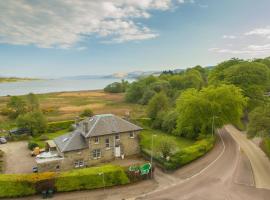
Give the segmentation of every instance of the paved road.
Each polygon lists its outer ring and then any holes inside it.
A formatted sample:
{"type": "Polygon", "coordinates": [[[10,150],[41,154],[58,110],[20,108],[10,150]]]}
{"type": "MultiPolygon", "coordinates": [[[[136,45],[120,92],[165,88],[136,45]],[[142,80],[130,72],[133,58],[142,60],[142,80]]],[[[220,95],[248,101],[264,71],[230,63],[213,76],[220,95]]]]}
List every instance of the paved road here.
{"type": "Polygon", "coordinates": [[[230,133],[235,140],[240,146],[246,154],[249,159],[251,163],[254,174],[255,180],[255,184],[257,188],[262,188],[269,189],[270,191],[270,162],[268,158],[262,150],[251,141],[247,139],[245,134],[241,133],[241,132],[231,125],[226,125],[228,126],[225,126],[226,131],[230,133]]]}
{"type": "Polygon", "coordinates": [[[32,171],[32,167],[36,165],[35,162],[34,157],[30,157],[30,152],[27,148],[27,142],[23,141],[18,141],[20,142],[9,142],[5,144],[0,144],[0,149],[4,151],[5,153],[5,169],[4,173],[8,174],[19,173],[31,173],[32,171]]]}
{"type": "MultiPolygon", "coordinates": [[[[203,170],[189,178],[180,180],[171,186],[164,189],[160,188],[158,191],[154,191],[146,195],[136,198],[139,199],[144,199],[167,200],[175,199],[184,200],[270,200],[270,190],[260,189],[253,187],[254,183],[251,170],[248,159],[246,159],[245,154],[241,153],[240,149],[238,145],[227,131],[224,128],[220,133],[224,146],[217,159],[211,162],[211,164],[203,170]]],[[[172,175],[177,177],[177,173],[172,175]]]]}

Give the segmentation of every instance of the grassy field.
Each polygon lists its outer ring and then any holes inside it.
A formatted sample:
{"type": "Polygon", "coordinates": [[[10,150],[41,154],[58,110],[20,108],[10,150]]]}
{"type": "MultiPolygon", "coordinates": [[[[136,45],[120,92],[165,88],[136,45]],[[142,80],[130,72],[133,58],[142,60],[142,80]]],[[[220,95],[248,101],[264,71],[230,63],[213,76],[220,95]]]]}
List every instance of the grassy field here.
{"type": "MultiPolygon", "coordinates": [[[[73,119],[81,113],[84,109],[89,108],[93,110],[95,114],[112,113],[120,116],[124,116],[129,112],[132,117],[139,117],[144,115],[144,110],[143,106],[132,104],[128,104],[124,102],[124,94],[115,94],[105,93],[100,90],[98,91],[85,91],[69,92],[65,92],[42,94],[38,94],[39,99],[42,111],[43,111],[49,122],[67,120],[73,119]]],[[[14,121],[9,120],[8,117],[0,114],[0,133],[2,129],[9,129],[15,126],[14,121]]],[[[0,111],[5,108],[8,101],[10,97],[0,97],[0,111]]]]}
{"type": "Polygon", "coordinates": [[[173,141],[176,145],[175,151],[179,151],[179,150],[194,144],[195,141],[180,137],[175,136],[173,135],[167,134],[163,132],[158,130],[154,130],[149,128],[145,128],[140,134],[140,143],[141,147],[147,151],[151,151],[152,134],[154,134],[153,140],[154,144],[154,149],[156,148],[155,146],[165,139],[168,139],[173,141]]]}

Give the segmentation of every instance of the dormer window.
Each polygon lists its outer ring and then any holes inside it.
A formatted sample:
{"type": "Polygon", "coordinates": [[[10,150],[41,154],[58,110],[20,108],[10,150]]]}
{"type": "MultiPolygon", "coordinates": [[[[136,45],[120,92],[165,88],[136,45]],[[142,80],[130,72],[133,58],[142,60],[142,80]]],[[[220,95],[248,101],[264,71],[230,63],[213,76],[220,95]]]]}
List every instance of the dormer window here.
{"type": "Polygon", "coordinates": [[[99,143],[99,137],[94,137],[94,143],[97,144],[99,143]]]}

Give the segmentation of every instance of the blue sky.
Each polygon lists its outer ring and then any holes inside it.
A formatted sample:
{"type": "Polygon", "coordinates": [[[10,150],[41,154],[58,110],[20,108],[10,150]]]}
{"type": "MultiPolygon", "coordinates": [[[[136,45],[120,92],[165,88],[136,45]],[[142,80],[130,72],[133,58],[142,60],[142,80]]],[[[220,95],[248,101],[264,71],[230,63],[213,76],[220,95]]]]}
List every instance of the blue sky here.
{"type": "Polygon", "coordinates": [[[5,76],[36,77],[56,77],[91,74],[109,74],[117,72],[127,72],[141,70],[161,70],[191,67],[198,64],[205,66],[213,65],[223,60],[233,57],[245,58],[264,57],[270,56],[270,0],[140,0],[125,0],[90,1],[78,0],[74,1],[62,0],[49,1],[35,0],[25,0],[19,1],[11,0],[9,1],[0,1],[0,75],[5,76]]]}

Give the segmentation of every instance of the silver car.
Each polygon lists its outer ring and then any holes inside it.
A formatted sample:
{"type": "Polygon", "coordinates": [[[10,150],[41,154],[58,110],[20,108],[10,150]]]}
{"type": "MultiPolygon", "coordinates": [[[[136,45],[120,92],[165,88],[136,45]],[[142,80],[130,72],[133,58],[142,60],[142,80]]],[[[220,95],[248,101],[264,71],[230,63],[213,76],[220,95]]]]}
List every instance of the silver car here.
{"type": "Polygon", "coordinates": [[[0,137],[0,144],[4,144],[8,142],[7,141],[4,137],[0,137]]]}

